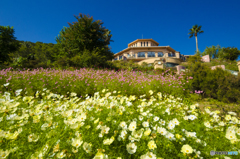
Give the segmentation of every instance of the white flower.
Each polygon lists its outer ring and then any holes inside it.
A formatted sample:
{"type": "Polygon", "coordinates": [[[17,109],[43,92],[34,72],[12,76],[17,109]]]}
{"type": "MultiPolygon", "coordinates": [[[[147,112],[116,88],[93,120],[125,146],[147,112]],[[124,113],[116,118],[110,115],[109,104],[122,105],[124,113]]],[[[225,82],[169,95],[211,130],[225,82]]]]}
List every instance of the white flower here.
{"type": "Polygon", "coordinates": [[[175,117],[172,121],[175,125],[179,125],[179,122],[175,117]]]}
{"type": "Polygon", "coordinates": [[[63,158],[67,155],[63,152],[59,152],[57,155],[58,158],[63,158]]]}
{"type": "Polygon", "coordinates": [[[9,83],[7,83],[3,85],[5,86],[5,87],[9,85],[9,83]]]}
{"type": "Polygon", "coordinates": [[[127,147],[126,145],[128,153],[130,154],[134,154],[136,152],[137,146],[133,143],[129,143],[128,145],[127,143],[127,147]]]}
{"type": "Polygon", "coordinates": [[[161,127],[158,127],[157,130],[157,132],[161,134],[162,135],[166,135],[167,133],[166,129],[161,127]]]}
{"type": "Polygon", "coordinates": [[[81,147],[81,144],[84,142],[79,138],[74,139],[73,137],[72,142],[72,146],[76,147],[77,149],[80,145],[81,147]]]}
{"type": "Polygon", "coordinates": [[[197,144],[198,143],[201,143],[201,140],[200,139],[196,139],[197,144]]]}
{"type": "Polygon", "coordinates": [[[121,121],[120,126],[122,129],[127,129],[127,125],[126,122],[122,122],[121,121]]]}
{"type": "Polygon", "coordinates": [[[30,134],[28,137],[28,142],[37,142],[39,137],[38,136],[34,134],[30,134]]]}
{"type": "Polygon", "coordinates": [[[146,127],[144,128],[149,127],[149,123],[147,121],[142,123],[143,127],[146,127]]]}
{"type": "Polygon", "coordinates": [[[204,122],[204,125],[208,128],[212,128],[211,124],[209,123],[211,122],[206,121],[208,122],[204,122]]]}
{"type": "Polygon", "coordinates": [[[153,91],[151,90],[149,92],[151,96],[153,93],[153,91]]]}
{"type": "Polygon", "coordinates": [[[101,125],[98,125],[96,128],[97,130],[101,128],[101,125]]]}
{"type": "Polygon", "coordinates": [[[103,144],[105,145],[109,145],[114,141],[114,137],[109,138],[111,139],[107,139],[103,140],[103,144]]]}
{"type": "Polygon", "coordinates": [[[186,136],[189,137],[196,137],[196,132],[186,132],[186,136]]]}
{"type": "Polygon", "coordinates": [[[140,159],[157,159],[156,155],[151,152],[147,152],[147,153],[141,156],[140,159]]]}
{"type": "Polygon", "coordinates": [[[136,129],[137,125],[136,121],[132,121],[134,122],[131,122],[128,128],[130,131],[134,131],[136,129]]]}
{"type": "Polygon", "coordinates": [[[237,114],[234,112],[228,112],[228,114],[236,116],[237,114]]]}
{"type": "Polygon", "coordinates": [[[237,127],[233,125],[227,128],[227,133],[235,133],[235,131],[237,127]]]}
{"type": "Polygon", "coordinates": [[[93,159],[108,159],[108,155],[103,154],[102,152],[98,152],[93,159]]]}
{"type": "Polygon", "coordinates": [[[227,121],[231,120],[231,115],[226,115],[225,118],[227,121]]]}
{"type": "Polygon", "coordinates": [[[161,125],[165,125],[165,121],[161,119],[160,118],[160,122],[159,122],[161,125]]]}
{"type": "Polygon", "coordinates": [[[142,137],[143,131],[145,129],[141,129],[137,131],[136,130],[132,132],[132,136],[137,139],[140,139],[142,137]]]}
{"type": "Polygon", "coordinates": [[[110,129],[110,128],[105,125],[106,126],[102,126],[101,129],[101,133],[104,134],[108,134],[108,133],[110,129]]]}
{"type": "Polygon", "coordinates": [[[173,134],[171,133],[167,133],[166,137],[170,140],[174,140],[175,139],[173,134]]]}
{"type": "Polygon", "coordinates": [[[170,109],[168,107],[165,111],[167,114],[168,112],[168,116],[170,113],[170,109]]]}
{"type": "Polygon", "coordinates": [[[220,127],[221,126],[225,126],[225,124],[222,120],[221,122],[219,122],[220,127]]]}
{"type": "Polygon", "coordinates": [[[41,126],[41,130],[47,130],[45,129],[51,125],[49,123],[45,123],[41,126]]]}
{"type": "Polygon", "coordinates": [[[238,128],[237,130],[236,128],[236,132],[239,136],[240,134],[240,128],[238,128]]]}
{"type": "Polygon", "coordinates": [[[188,120],[190,118],[188,116],[184,116],[184,120],[188,120]]]}
{"type": "Polygon", "coordinates": [[[143,116],[139,115],[139,120],[142,121],[143,120],[143,116]]]}
{"type": "Polygon", "coordinates": [[[173,128],[174,130],[175,124],[174,123],[170,121],[168,125],[168,129],[172,130],[173,128]]]}
{"type": "Polygon", "coordinates": [[[157,117],[154,117],[154,120],[155,122],[159,120],[159,117],[155,116],[157,117]]]}
{"type": "Polygon", "coordinates": [[[196,106],[195,105],[191,105],[190,107],[192,110],[196,109],[196,106]]]}
{"type": "Polygon", "coordinates": [[[189,114],[188,119],[193,120],[197,118],[195,115],[190,115],[189,114]]]}
{"type": "Polygon", "coordinates": [[[236,137],[235,133],[229,133],[229,131],[226,135],[226,138],[230,140],[235,139],[236,139],[236,137]]]}
{"type": "Polygon", "coordinates": [[[92,150],[92,144],[90,143],[84,142],[83,147],[84,150],[88,153],[90,153],[92,150]]]}

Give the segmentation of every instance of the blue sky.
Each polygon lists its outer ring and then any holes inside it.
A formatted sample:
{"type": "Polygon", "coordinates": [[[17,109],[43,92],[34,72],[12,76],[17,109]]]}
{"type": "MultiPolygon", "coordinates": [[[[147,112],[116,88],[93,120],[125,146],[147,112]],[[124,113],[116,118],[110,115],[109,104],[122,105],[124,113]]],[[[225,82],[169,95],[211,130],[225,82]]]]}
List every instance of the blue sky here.
{"type": "Polygon", "coordinates": [[[195,24],[202,25],[202,29],[205,33],[198,35],[199,49],[202,53],[207,46],[218,45],[225,47],[236,47],[240,50],[240,19],[240,1],[238,0],[160,0],[83,0],[43,0],[39,1],[33,0],[6,0],[0,2],[0,25],[5,26],[9,25],[14,27],[17,40],[31,41],[32,42],[56,43],[55,38],[64,26],[68,26],[68,22],[72,23],[77,19],[73,16],[81,13],[88,14],[96,20],[102,20],[105,27],[111,31],[113,41],[110,45],[114,54],[128,47],[127,44],[137,39],[141,39],[143,34],[144,39],[152,38],[158,42],[160,46],[170,46],[177,51],[185,55],[193,55],[196,49],[195,38],[189,38],[188,33],[190,28],[195,24]]]}

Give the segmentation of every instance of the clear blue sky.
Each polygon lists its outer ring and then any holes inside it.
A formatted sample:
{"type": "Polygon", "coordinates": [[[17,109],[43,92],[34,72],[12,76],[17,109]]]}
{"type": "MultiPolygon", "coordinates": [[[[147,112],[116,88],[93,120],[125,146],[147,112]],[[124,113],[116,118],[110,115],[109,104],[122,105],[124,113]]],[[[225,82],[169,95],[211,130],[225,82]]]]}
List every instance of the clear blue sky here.
{"type": "Polygon", "coordinates": [[[9,25],[14,27],[17,40],[31,41],[32,42],[56,43],[55,38],[64,26],[68,26],[67,22],[72,22],[76,21],[75,15],[81,13],[88,14],[96,20],[102,20],[105,27],[111,31],[113,41],[110,45],[114,54],[128,47],[127,44],[137,39],[141,39],[143,34],[143,39],[151,38],[159,42],[160,47],[169,45],[174,49],[185,55],[193,55],[196,49],[195,38],[189,38],[188,33],[190,28],[195,24],[202,25],[202,29],[205,33],[198,35],[199,49],[202,53],[207,46],[218,45],[225,47],[236,47],[240,50],[240,8],[240,0],[163,0],[83,0],[43,0],[39,1],[35,0],[2,0],[0,3],[0,25],[5,26],[9,25]]]}

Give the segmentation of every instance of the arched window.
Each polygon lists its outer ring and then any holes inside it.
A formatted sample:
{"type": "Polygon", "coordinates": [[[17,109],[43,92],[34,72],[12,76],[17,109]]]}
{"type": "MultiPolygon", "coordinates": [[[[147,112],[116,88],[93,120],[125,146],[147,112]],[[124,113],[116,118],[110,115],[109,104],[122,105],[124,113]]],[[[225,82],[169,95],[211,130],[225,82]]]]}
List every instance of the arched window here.
{"type": "Polygon", "coordinates": [[[163,52],[158,52],[158,57],[163,57],[164,56],[163,52]]]}
{"type": "Polygon", "coordinates": [[[138,52],[138,57],[145,57],[145,52],[138,52]]]}
{"type": "Polygon", "coordinates": [[[155,52],[148,52],[148,57],[155,57],[155,52]]]}

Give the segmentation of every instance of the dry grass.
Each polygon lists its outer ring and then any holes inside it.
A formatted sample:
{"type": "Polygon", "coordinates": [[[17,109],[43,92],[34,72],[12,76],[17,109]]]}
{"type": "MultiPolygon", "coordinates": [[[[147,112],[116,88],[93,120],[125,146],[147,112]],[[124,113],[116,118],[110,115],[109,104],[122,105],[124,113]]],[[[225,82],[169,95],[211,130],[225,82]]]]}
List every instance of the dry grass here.
{"type": "Polygon", "coordinates": [[[210,107],[210,110],[213,111],[218,110],[220,111],[220,115],[224,115],[231,111],[232,112],[233,112],[237,113],[237,117],[240,118],[240,105],[238,104],[231,104],[215,101],[217,100],[214,100],[206,98],[207,99],[203,99],[202,101],[196,103],[199,103],[199,106],[201,111],[204,111],[205,108],[210,107]]]}

